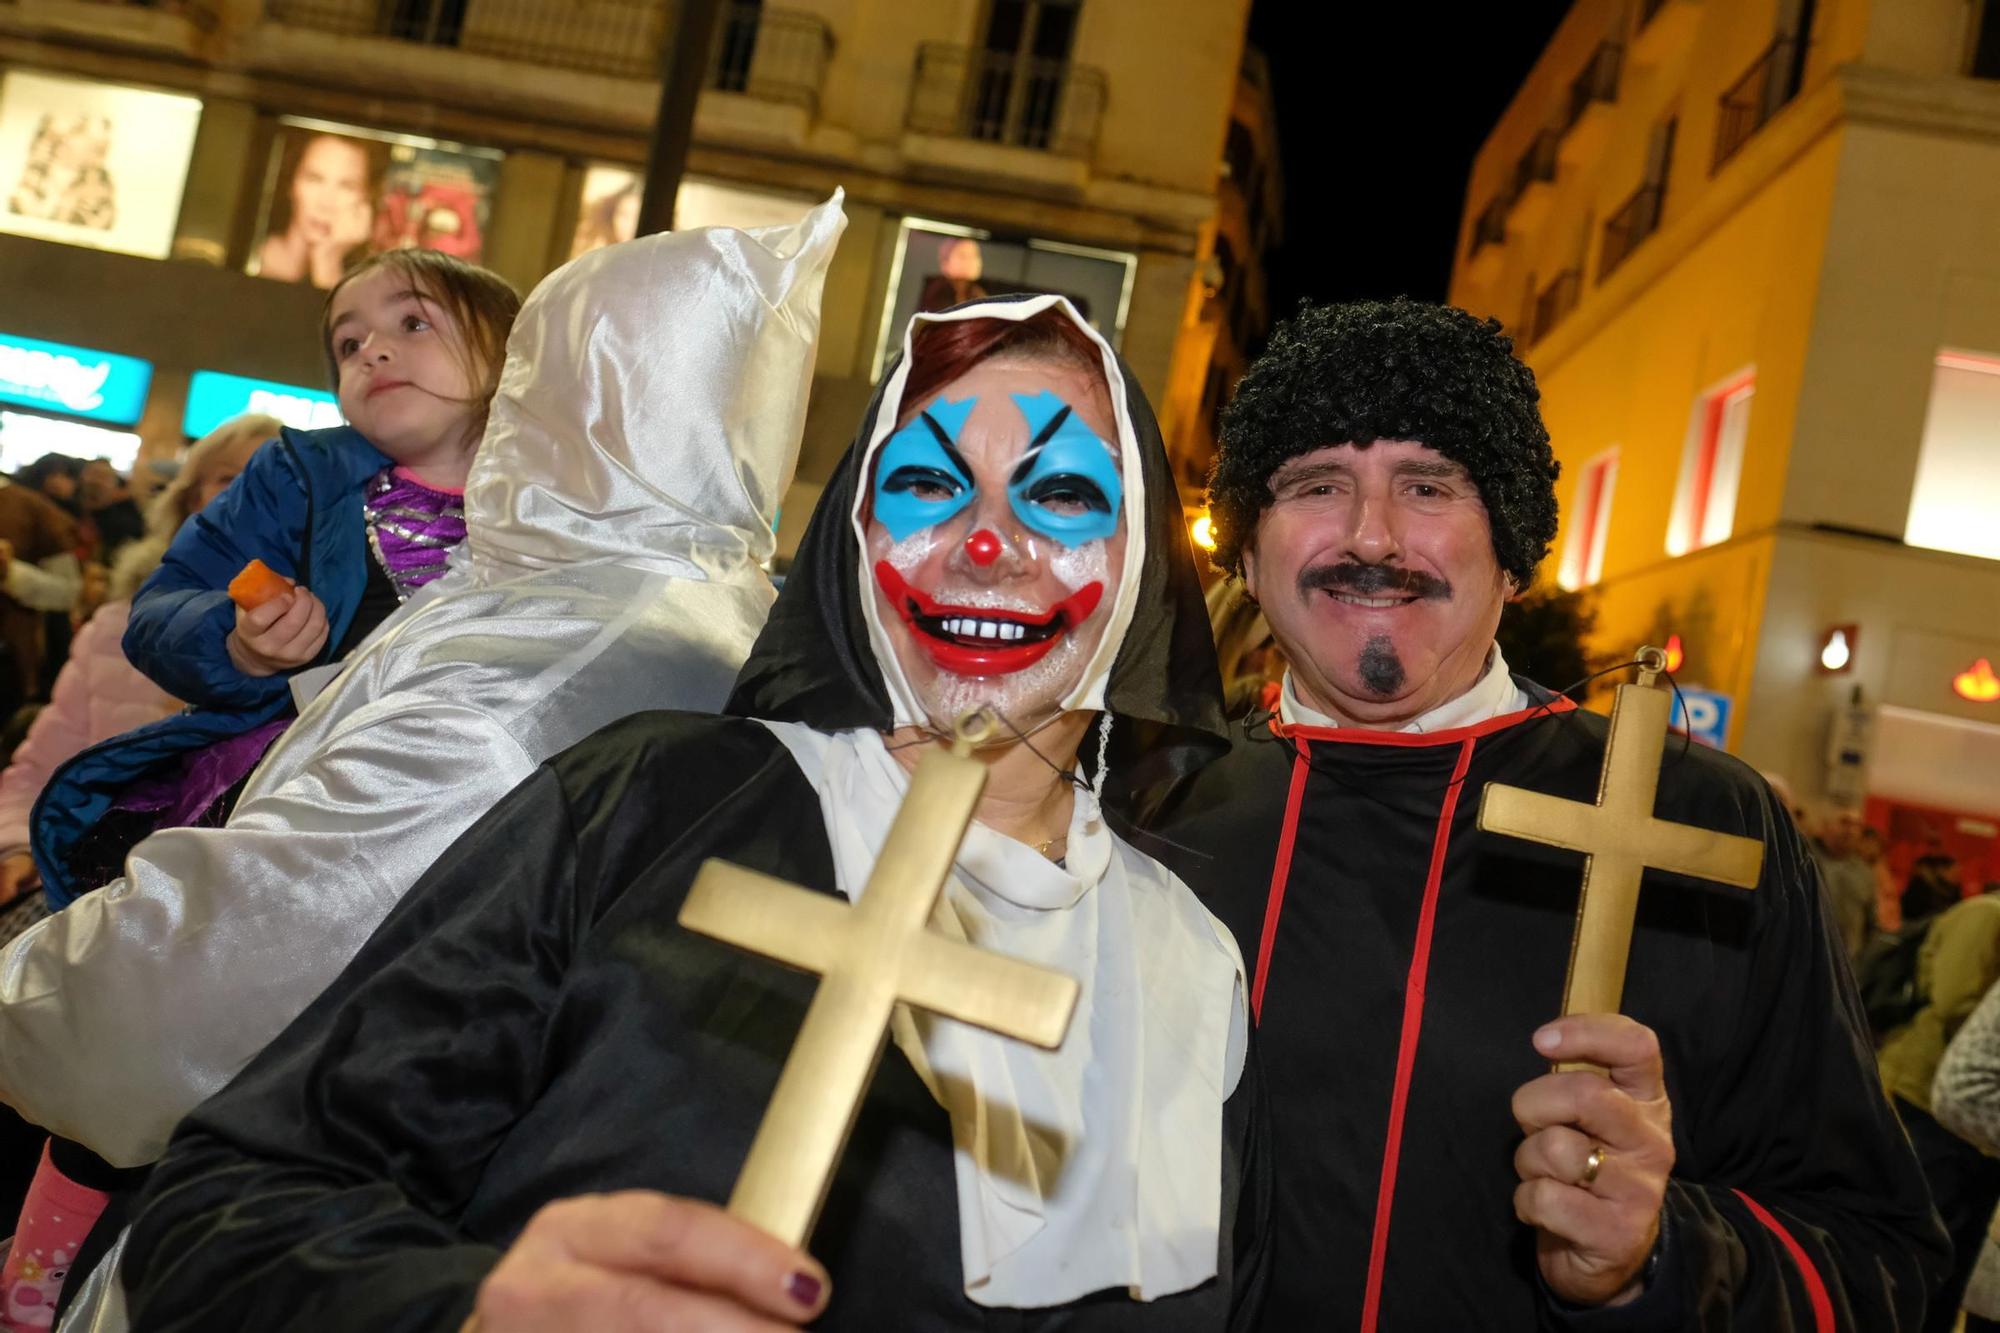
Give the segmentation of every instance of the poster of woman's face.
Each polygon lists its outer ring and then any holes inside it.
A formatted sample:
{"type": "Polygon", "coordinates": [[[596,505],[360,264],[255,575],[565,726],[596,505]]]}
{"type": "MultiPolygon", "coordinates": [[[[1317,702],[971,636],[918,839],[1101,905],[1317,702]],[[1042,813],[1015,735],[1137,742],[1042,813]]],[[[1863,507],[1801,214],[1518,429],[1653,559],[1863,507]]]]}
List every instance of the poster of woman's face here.
{"type": "Polygon", "coordinates": [[[307,282],[323,290],[334,286],[349,267],[371,253],[408,246],[437,249],[475,263],[481,261],[501,155],[496,152],[310,122],[285,122],[277,133],[265,189],[261,232],[247,267],[251,273],[280,281],[307,282]]]}
{"type": "Polygon", "coordinates": [[[874,370],[878,376],[909,318],[917,312],[942,310],[970,300],[1019,293],[1051,293],[1067,297],[1080,315],[1118,348],[1137,263],[1136,255],[1032,237],[1005,239],[959,225],[905,217],[900,224],[897,258],[885,297],[874,370]]]}
{"type": "Polygon", "coordinates": [[[585,173],[577,225],[569,257],[574,258],[604,246],[635,239],[641,193],[641,179],[636,171],[616,166],[592,165],[585,173]]]}
{"type": "Polygon", "coordinates": [[[156,258],[169,255],[202,104],[197,98],[17,71],[8,71],[0,85],[0,231],[156,258]]]}

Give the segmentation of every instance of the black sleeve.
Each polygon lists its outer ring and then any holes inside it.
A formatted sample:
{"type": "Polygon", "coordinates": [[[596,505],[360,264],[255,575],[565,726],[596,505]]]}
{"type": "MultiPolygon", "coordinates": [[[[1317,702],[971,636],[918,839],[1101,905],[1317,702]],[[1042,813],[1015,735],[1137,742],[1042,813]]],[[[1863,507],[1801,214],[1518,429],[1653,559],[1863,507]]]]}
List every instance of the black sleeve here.
{"type": "Polygon", "coordinates": [[[183,1121],[142,1202],[122,1267],[136,1327],[167,1333],[179,1330],[453,1330],[469,1315],[477,1285],[499,1258],[496,1248],[470,1240],[454,1226],[490,1157],[542,1084],[543,1033],[573,946],[577,855],[561,781],[547,768],[537,771],[460,839],[406,897],[332,987],[227,1088],[183,1121]]]}
{"type": "Polygon", "coordinates": [[[1269,1278],[1274,1180],[1267,1093],[1263,1085],[1260,1057],[1253,1026],[1237,1097],[1248,1098],[1244,1129],[1240,1135],[1242,1166],[1231,1238],[1233,1299],[1228,1333],[1255,1333],[1263,1328],[1262,1313],[1269,1278]]]}
{"type": "Polygon", "coordinates": [[[1795,828],[1765,790],[1758,793],[1767,857],[1745,986],[1727,988],[1703,1009],[1703,1039],[1720,1052],[1698,1087],[1684,1085],[1675,1106],[1677,1162],[1664,1209],[1674,1254],[1658,1277],[1679,1287],[1656,1303],[1651,1294],[1623,1310],[1594,1312],[1591,1323],[1555,1321],[1555,1327],[1651,1333],[1662,1310],[1682,1307],[1671,1327],[1706,1330],[1889,1333],[1919,1328],[1928,1296],[1946,1271],[1950,1250],[1917,1161],[1882,1089],[1855,988],[1807,852],[1795,828]]]}

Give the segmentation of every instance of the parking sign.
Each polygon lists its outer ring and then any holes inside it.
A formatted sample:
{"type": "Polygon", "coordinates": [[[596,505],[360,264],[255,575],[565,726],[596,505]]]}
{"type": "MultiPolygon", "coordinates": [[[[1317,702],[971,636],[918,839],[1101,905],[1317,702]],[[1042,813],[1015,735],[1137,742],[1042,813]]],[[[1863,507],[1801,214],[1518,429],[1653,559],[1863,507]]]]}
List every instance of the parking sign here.
{"type": "Polygon", "coordinates": [[[1671,717],[1671,726],[1688,732],[1695,741],[1719,749],[1725,747],[1732,704],[1730,696],[1716,692],[1683,686],[1678,689],[1671,717]]]}

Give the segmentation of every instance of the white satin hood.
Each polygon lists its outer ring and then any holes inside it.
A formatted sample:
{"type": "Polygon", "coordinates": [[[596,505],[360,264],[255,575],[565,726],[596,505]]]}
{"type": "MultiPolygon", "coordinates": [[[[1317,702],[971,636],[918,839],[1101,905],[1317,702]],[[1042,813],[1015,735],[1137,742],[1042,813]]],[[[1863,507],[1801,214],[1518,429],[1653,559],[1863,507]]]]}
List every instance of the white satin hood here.
{"type": "Polygon", "coordinates": [[[602,557],[674,573],[724,580],[760,566],[773,554],[775,513],[796,464],[820,321],[820,298],[827,267],[845,223],[840,191],[794,225],[742,230],[717,227],[654,235],[591,252],[551,274],[529,296],[515,325],[484,438],[466,487],[467,542],[454,563],[482,583],[602,557]]]}

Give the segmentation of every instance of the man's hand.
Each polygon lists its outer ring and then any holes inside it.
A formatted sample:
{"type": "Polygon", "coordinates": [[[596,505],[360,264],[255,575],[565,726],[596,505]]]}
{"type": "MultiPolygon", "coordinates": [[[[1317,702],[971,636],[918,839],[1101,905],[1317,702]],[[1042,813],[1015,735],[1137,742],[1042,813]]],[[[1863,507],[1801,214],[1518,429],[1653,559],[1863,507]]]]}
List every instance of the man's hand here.
{"type": "Polygon", "coordinates": [[[247,676],[262,677],[311,663],[323,648],[329,633],[325,605],[310,591],[301,587],[250,610],[236,609],[236,626],[225,642],[231,662],[247,676]]]}
{"type": "Polygon", "coordinates": [[[1515,1212],[1521,1221],[1537,1229],[1537,1261],[1546,1284],[1563,1300],[1582,1305],[1624,1304],[1641,1294],[1643,1270],[1657,1240],[1668,1178],[1675,1159],[1658,1039],[1653,1031],[1621,1015],[1578,1015],[1560,1019],[1535,1033],[1535,1048],[1546,1057],[1597,1064],[1609,1070],[1609,1077],[1586,1071],[1548,1073],[1518,1089],[1511,1108],[1526,1137],[1514,1157],[1521,1184],[1515,1192],[1515,1212]],[[1594,1150],[1602,1152],[1593,1178],[1590,1162],[1594,1150]]]}
{"type": "Polygon", "coordinates": [[[652,1333],[669,1329],[700,1333],[777,1333],[804,1325],[824,1308],[829,1283],[817,1262],[711,1205],[643,1190],[566,1199],[540,1209],[480,1287],[473,1315],[460,1333],[564,1333],[579,1328],[601,1333],[652,1333]]]}
{"type": "Polygon", "coordinates": [[[0,907],[6,906],[25,894],[39,888],[39,875],[30,854],[24,851],[10,854],[0,860],[0,907]]]}

